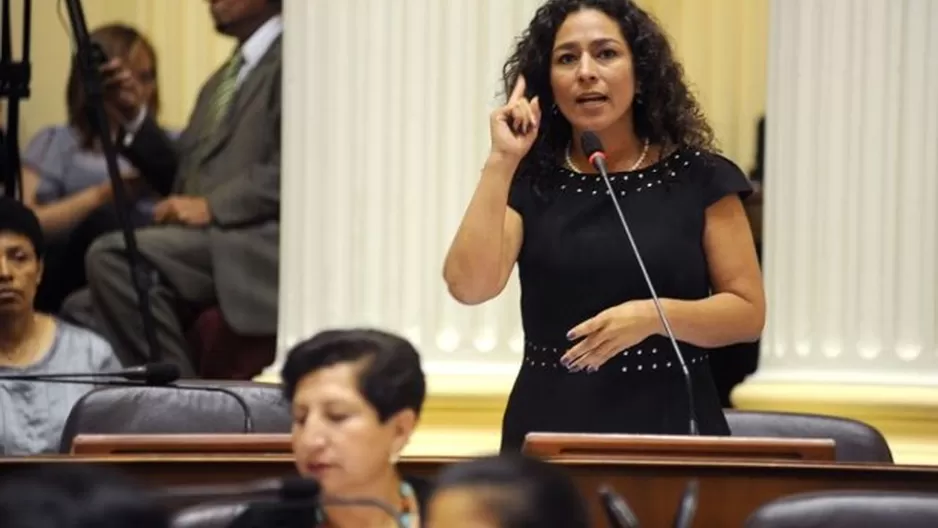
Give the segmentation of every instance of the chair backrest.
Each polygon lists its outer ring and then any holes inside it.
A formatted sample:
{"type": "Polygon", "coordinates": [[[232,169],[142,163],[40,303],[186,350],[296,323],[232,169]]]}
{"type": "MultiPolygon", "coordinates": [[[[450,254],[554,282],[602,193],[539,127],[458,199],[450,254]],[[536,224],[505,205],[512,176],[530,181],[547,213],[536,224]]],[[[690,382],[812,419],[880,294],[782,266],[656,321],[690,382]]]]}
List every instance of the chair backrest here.
{"type": "Polygon", "coordinates": [[[885,527],[908,528],[933,528],[938,526],[938,494],[931,494],[910,492],[874,491],[835,491],[831,492],[816,492],[792,495],[764,504],[747,519],[744,528],[881,528],[885,527]]]}
{"type": "Polygon", "coordinates": [[[893,459],[890,449],[884,437],[877,429],[860,421],[839,417],[797,413],[727,410],[725,413],[732,435],[754,437],[801,438],[832,438],[836,444],[836,461],[841,462],[861,462],[892,463],[893,459]]]}
{"type": "Polygon", "coordinates": [[[127,387],[102,387],[89,392],[74,405],[64,427],[60,447],[62,453],[70,452],[74,437],[79,434],[216,434],[244,432],[244,411],[232,394],[203,390],[204,387],[221,387],[242,397],[251,413],[254,433],[290,433],[292,420],[289,402],[285,400],[278,385],[241,381],[188,381],[183,382],[186,388],[176,387],[137,386],[127,387]]]}

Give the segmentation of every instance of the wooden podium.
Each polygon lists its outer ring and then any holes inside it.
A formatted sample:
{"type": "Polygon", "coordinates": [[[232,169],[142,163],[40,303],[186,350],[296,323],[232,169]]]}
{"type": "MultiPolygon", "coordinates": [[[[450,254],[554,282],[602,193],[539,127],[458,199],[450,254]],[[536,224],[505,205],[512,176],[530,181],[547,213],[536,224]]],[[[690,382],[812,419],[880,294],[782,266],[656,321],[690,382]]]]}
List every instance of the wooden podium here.
{"type": "Polygon", "coordinates": [[[71,455],[134,455],[167,454],[181,455],[192,454],[217,455],[234,455],[239,454],[250,455],[267,454],[290,455],[292,451],[290,435],[286,434],[136,434],[132,435],[77,435],[72,442],[71,455]]]}
{"type": "Polygon", "coordinates": [[[552,433],[530,433],[526,435],[523,453],[554,462],[570,460],[593,461],[617,461],[650,459],[685,460],[759,461],[822,462],[835,460],[835,441],[830,439],[768,438],[691,436],[552,433]]]}

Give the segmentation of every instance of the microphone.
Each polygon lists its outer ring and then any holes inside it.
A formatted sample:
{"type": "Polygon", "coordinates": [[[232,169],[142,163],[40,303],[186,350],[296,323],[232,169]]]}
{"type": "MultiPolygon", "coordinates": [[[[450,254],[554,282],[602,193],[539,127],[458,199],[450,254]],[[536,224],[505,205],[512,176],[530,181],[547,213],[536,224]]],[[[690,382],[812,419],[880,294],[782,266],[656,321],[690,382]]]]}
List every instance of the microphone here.
{"type": "Polygon", "coordinates": [[[243,431],[246,435],[254,432],[253,415],[249,405],[241,395],[230,389],[223,387],[208,385],[194,385],[188,384],[182,385],[176,384],[172,384],[165,387],[185,390],[211,392],[216,392],[224,394],[234,399],[241,408],[244,416],[243,431]]]}
{"type": "Polygon", "coordinates": [[[698,503],[699,487],[699,481],[695,479],[689,482],[682,497],[678,510],[676,513],[673,525],[674,528],[691,528],[695,516],[698,503]]]}
{"type": "Polygon", "coordinates": [[[291,501],[317,501],[321,492],[321,487],[317,481],[298,477],[288,477],[280,479],[267,479],[239,484],[217,485],[179,486],[170,487],[152,492],[152,497],[159,501],[182,501],[205,502],[218,499],[235,498],[241,499],[260,498],[273,498],[291,501]]]}
{"type": "Polygon", "coordinates": [[[689,433],[694,436],[699,435],[697,424],[696,409],[692,381],[687,365],[667,318],[661,306],[660,301],[647,270],[620,205],[617,199],[608,176],[605,153],[599,137],[591,131],[586,131],[581,136],[580,141],[582,150],[592,164],[600,173],[606,185],[622,226],[628,238],[633,253],[638,263],[645,282],[649,290],[657,313],[662,323],[683,372],[688,397],[689,413],[689,433]]]}
{"type": "Polygon", "coordinates": [[[254,432],[253,416],[250,407],[241,395],[234,391],[224,387],[205,385],[178,384],[174,383],[181,377],[181,371],[177,365],[169,363],[152,363],[109,372],[83,373],[14,374],[0,375],[0,380],[50,382],[97,385],[102,386],[145,386],[171,388],[185,390],[223,393],[234,399],[241,408],[244,415],[243,433],[249,434],[254,432]],[[123,378],[128,381],[113,380],[108,378],[123,378]]]}
{"type": "Polygon", "coordinates": [[[180,369],[176,365],[168,363],[151,363],[143,365],[109,372],[96,372],[32,374],[8,374],[0,375],[0,380],[35,381],[81,379],[110,378],[123,378],[129,381],[141,382],[146,385],[165,386],[170,384],[180,378],[181,374],[180,369]]]}
{"type": "Polygon", "coordinates": [[[271,479],[249,482],[245,484],[198,486],[180,486],[168,488],[154,492],[152,496],[157,500],[163,502],[169,501],[204,502],[233,499],[250,503],[247,508],[229,525],[234,528],[244,528],[258,526],[272,526],[277,523],[273,519],[284,518],[296,520],[304,514],[312,517],[307,525],[315,524],[315,510],[317,506],[329,506],[352,507],[362,506],[378,508],[391,517],[399,528],[406,528],[401,515],[388,505],[376,499],[326,496],[321,495],[321,487],[317,481],[299,477],[289,477],[281,479],[271,479]]]}
{"type": "Polygon", "coordinates": [[[639,528],[640,524],[637,518],[623,497],[607,486],[603,486],[598,490],[605,515],[612,528],[639,528]]]}

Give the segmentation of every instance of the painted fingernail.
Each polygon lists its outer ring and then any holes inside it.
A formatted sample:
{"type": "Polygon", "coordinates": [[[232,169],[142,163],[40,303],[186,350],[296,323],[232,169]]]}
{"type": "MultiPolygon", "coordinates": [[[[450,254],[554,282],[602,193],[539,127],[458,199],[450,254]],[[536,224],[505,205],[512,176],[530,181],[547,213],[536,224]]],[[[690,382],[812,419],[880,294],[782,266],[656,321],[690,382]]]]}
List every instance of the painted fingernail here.
{"type": "Polygon", "coordinates": [[[571,341],[575,339],[575,333],[571,330],[566,334],[566,338],[571,341]]]}
{"type": "Polygon", "coordinates": [[[587,370],[588,370],[589,373],[594,373],[598,371],[598,367],[594,366],[589,366],[587,370]]]}

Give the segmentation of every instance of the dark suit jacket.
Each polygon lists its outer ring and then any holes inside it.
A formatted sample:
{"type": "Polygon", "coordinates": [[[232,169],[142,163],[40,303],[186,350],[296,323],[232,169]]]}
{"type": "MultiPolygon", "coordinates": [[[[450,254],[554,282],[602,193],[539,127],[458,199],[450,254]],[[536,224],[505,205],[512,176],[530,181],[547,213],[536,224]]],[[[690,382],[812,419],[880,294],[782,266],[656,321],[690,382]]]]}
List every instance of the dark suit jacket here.
{"type": "Polygon", "coordinates": [[[212,98],[224,74],[224,66],[214,73],[202,88],[188,124],[176,143],[172,142],[152,119],[147,118],[124,153],[153,187],[163,194],[186,194],[206,197],[214,220],[208,229],[216,294],[223,314],[234,330],[244,335],[268,335],[276,333],[278,297],[281,126],[281,101],[282,37],[278,37],[260,61],[244,80],[233,99],[231,110],[213,135],[208,134],[212,98]]]}
{"type": "MultiPolygon", "coordinates": [[[[255,528],[266,527],[289,528],[315,528],[316,510],[315,506],[291,506],[280,503],[259,503],[240,510],[219,508],[217,518],[207,514],[201,518],[212,518],[218,521],[217,525],[232,528],[255,528]],[[226,515],[230,512],[236,512],[231,518],[226,515]]],[[[426,508],[432,493],[432,486],[430,482],[416,477],[405,477],[406,481],[412,486],[416,494],[420,510],[420,518],[425,524],[426,514],[426,508]]]]}

